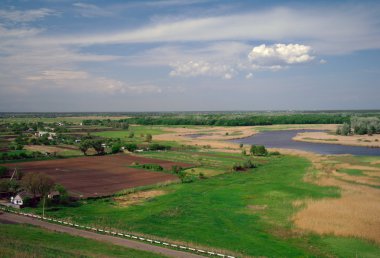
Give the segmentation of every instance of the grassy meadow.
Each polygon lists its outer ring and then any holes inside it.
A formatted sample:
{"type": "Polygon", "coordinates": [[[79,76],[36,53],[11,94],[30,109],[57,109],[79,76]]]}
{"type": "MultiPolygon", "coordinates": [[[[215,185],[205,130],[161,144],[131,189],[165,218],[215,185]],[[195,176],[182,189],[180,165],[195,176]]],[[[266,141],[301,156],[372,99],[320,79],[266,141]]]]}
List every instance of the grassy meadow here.
{"type": "Polygon", "coordinates": [[[142,251],[127,248],[97,241],[71,235],[64,233],[53,232],[32,226],[11,224],[0,224],[0,257],[85,257],[124,257],[147,258],[154,258],[165,257],[160,255],[142,251]]]}
{"type": "MultiPolygon", "coordinates": [[[[221,174],[206,180],[199,180],[190,184],[176,184],[161,187],[165,194],[136,205],[121,207],[114,198],[107,198],[83,201],[78,207],[48,209],[47,215],[71,220],[80,223],[95,225],[142,233],[159,237],[228,250],[247,256],[287,257],[304,256],[331,256],[348,257],[357,255],[361,257],[369,257],[374,256],[380,252],[380,248],[370,242],[354,238],[336,237],[329,235],[321,236],[314,234],[297,231],[290,218],[296,212],[303,207],[293,206],[294,201],[307,199],[340,198],[339,188],[322,186],[308,183],[303,180],[305,174],[309,172],[310,162],[303,158],[288,156],[274,156],[266,158],[257,158],[257,162],[261,164],[258,168],[245,172],[221,174]],[[349,250],[344,246],[351,246],[349,250]]],[[[235,154],[229,160],[223,154],[205,157],[204,168],[225,169],[239,157],[235,154]]],[[[175,159],[185,159],[177,153],[175,159]]]]}

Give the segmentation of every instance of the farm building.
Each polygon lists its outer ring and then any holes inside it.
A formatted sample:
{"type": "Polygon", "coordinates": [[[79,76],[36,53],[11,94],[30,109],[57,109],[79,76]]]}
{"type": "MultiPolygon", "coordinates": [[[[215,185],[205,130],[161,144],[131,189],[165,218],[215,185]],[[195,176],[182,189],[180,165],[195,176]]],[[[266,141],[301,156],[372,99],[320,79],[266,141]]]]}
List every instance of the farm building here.
{"type": "Polygon", "coordinates": [[[36,136],[41,137],[45,136],[43,135],[48,135],[48,139],[51,140],[55,137],[56,137],[56,133],[48,132],[44,131],[40,131],[36,133],[36,136]]]}
{"type": "Polygon", "coordinates": [[[25,191],[21,192],[17,194],[15,195],[17,196],[11,197],[11,203],[15,205],[22,206],[23,206],[26,200],[26,199],[30,199],[34,197],[33,196],[25,191]]]}

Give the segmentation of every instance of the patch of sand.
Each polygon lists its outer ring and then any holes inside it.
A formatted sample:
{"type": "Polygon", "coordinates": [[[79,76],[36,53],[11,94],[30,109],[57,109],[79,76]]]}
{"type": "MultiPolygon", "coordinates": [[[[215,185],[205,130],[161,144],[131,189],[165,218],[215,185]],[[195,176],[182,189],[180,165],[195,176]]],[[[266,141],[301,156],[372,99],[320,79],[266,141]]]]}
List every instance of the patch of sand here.
{"type": "Polygon", "coordinates": [[[126,207],[144,202],[145,201],[161,195],[164,195],[166,192],[162,190],[148,190],[150,191],[145,191],[133,193],[126,195],[115,197],[113,199],[117,204],[117,205],[122,207],[126,207]]]}
{"type": "Polygon", "coordinates": [[[335,144],[355,146],[378,147],[380,147],[380,134],[372,135],[374,136],[362,135],[343,136],[339,135],[332,135],[326,132],[306,132],[302,133],[299,133],[292,139],[296,141],[312,142],[316,142],[330,144],[335,144]]]}

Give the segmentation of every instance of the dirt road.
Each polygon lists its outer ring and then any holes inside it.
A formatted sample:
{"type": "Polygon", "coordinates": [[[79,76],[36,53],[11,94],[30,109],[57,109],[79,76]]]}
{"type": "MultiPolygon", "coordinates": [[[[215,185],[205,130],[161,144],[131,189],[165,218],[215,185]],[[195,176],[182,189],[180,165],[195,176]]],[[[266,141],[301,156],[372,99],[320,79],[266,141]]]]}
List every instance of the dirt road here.
{"type": "Polygon", "coordinates": [[[195,254],[169,249],[140,242],[121,238],[108,235],[104,235],[96,233],[64,226],[50,223],[31,218],[13,214],[0,212],[0,223],[22,223],[35,225],[46,229],[54,231],[67,233],[73,235],[96,240],[104,242],[108,242],[113,244],[135,249],[156,253],[164,255],[171,257],[188,258],[197,258],[204,257],[195,254]]]}

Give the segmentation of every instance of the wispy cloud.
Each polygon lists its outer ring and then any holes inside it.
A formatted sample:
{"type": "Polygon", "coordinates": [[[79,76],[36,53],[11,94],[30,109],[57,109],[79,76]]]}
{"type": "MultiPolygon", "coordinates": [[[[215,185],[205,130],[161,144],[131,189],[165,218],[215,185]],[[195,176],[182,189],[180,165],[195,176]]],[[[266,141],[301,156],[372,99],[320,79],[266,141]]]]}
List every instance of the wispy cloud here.
{"type": "Polygon", "coordinates": [[[306,9],[274,8],[269,10],[235,14],[231,15],[207,17],[203,18],[189,18],[173,22],[167,21],[160,23],[156,21],[154,24],[137,29],[112,33],[75,36],[66,36],[40,39],[39,43],[46,44],[53,43],[86,45],[99,44],[133,43],[142,42],[175,42],[229,40],[243,40],[294,42],[294,40],[311,45],[319,52],[330,53],[341,53],[365,49],[380,48],[380,29],[376,22],[378,13],[373,10],[361,9],[349,6],[342,8],[324,8],[306,9]]]}
{"type": "Polygon", "coordinates": [[[90,18],[91,17],[109,17],[114,15],[115,13],[111,11],[104,8],[99,7],[93,4],[83,3],[77,2],[79,3],[75,3],[72,5],[76,8],[75,11],[79,13],[81,16],[90,18]]]}
{"type": "Polygon", "coordinates": [[[34,21],[39,20],[47,16],[55,15],[59,14],[54,10],[46,8],[39,8],[41,9],[21,10],[0,10],[0,19],[3,20],[22,23],[23,22],[30,22],[34,21]]]}

